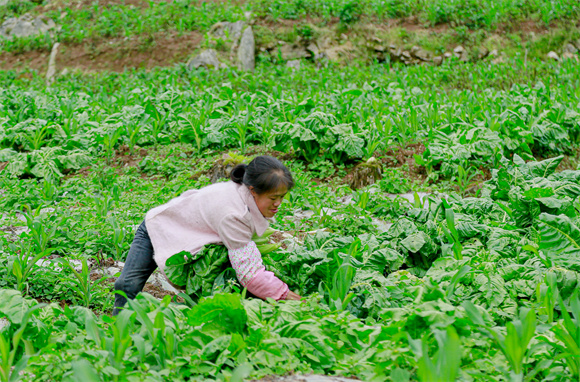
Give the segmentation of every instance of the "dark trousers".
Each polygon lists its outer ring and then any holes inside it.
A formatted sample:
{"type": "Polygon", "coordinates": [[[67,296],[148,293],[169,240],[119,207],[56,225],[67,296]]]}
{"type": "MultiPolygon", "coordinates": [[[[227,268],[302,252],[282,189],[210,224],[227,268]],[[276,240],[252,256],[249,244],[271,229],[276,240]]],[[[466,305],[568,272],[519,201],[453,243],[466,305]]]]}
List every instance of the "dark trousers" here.
{"type": "Polygon", "coordinates": [[[137,294],[142,291],[146,282],[157,266],[153,258],[153,247],[144,222],[138,227],[123,269],[120,276],[116,281],[114,285],[114,290],[122,291],[126,294],[126,298],[116,293],[113,314],[117,315],[122,307],[127,303],[127,299],[134,299],[137,294]]]}

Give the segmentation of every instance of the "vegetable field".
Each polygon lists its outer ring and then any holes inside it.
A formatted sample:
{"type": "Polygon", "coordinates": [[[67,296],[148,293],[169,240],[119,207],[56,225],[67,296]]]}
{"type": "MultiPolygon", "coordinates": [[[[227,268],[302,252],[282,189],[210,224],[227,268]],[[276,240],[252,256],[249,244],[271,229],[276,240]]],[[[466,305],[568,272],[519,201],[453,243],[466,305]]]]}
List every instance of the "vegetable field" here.
{"type": "Polygon", "coordinates": [[[251,75],[232,70],[188,72],[184,65],[146,71],[62,75],[48,88],[36,73],[0,71],[0,380],[133,381],[239,381],[292,373],[342,375],[368,381],[578,381],[580,377],[580,167],[580,69],[575,60],[545,63],[516,58],[504,63],[464,63],[454,59],[437,66],[306,67],[299,70],[264,64],[251,75]],[[220,166],[246,161],[259,154],[276,155],[290,168],[296,181],[271,226],[278,232],[260,241],[265,265],[305,299],[301,302],[248,299],[223,258],[220,247],[207,248],[202,262],[169,271],[169,277],[195,279],[182,295],[158,298],[144,292],[116,317],[110,316],[113,300],[111,277],[105,271],[111,262],[124,261],[136,229],[148,210],[182,193],[220,180],[220,166]]]}

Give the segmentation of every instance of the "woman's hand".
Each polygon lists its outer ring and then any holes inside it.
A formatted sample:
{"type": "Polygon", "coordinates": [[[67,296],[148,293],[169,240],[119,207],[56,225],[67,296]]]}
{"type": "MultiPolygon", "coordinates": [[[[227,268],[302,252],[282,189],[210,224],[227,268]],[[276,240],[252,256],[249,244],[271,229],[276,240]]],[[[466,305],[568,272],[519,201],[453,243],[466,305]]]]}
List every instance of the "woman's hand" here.
{"type": "Polygon", "coordinates": [[[286,300],[293,300],[300,301],[302,297],[299,295],[291,291],[288,291],[286,298],[286,300]]]}

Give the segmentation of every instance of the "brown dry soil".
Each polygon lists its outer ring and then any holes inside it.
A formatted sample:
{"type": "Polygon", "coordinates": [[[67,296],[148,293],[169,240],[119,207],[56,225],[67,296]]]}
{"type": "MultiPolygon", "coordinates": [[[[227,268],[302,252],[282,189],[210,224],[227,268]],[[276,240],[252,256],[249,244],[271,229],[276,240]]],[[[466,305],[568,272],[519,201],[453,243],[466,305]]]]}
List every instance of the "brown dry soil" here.
{"type": "Polygon", "coordinates": [[[405,171],[406,178],[412,181],[419,180],[417,181],[424,182],[427,178],[426,169],[422,166],[418,166],[415,161],[414,154],[422,155],[426,148],[423,143],[411,143],[403,147],[391,149],[385,152],[381,160],[384,165],[389,168],[398,168],[407,165],[409,171],[405,171]]]}
{"type": "MultiPolygon", "coordinates": [[[[140,68],[149,69],[156,67],[170,66],[178,62],[186,61],[190,54],[198,47],[202,40],[202,35],[197,32],[190,32],[180,35],[175,32],[164,32],[149,36],[134,36],[130,38],[119,38],[99,40],[89,40],[82,43],[72,44],[61,44],[57,55],[56,66],[58,73],[66,68],[70,70],[93,71],[108,71],[121,72],[127,69],[136,69],[140,68]]],[[[0,67],[4,69],[11,69],[20,70],[31,69],[43,73],[47,71],[50,52],[45,50],[43,51],[33,51],[17,54],[6,52],[0,53],[0,67]]]]}

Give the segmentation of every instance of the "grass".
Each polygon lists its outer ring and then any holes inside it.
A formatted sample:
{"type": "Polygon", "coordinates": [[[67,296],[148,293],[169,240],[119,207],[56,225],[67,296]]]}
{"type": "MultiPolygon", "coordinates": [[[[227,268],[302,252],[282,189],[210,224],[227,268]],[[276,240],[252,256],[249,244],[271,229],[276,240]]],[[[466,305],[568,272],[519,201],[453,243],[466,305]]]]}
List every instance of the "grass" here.
{"type": "MultiPolygon", "coordinates": [[[[158,32],[167,31],[185,32],[192,31],[205,32],[218,21],[235,21],[245,19],[244,12],[250,11],[258,21],[275,22],[280,19],[303,20],[297,27],[282,28],[276,32],[278,38],[292,43],[297,36],[310,37],[313,26],[323,27],[339,23],[339,32],[347,31],[358,24],[376,23],[380,25],[394,18],[412,18],[427,28],[445,23],[453,31],[444,33],[443,36],[421,37],[427,48],[432,48],[436,51],[443,49],[447,42],[460,43],[476,43],[483,40],[485,34],[477,34],[478,30],[493,32],[525,20],[552,27],[554,23],[565,28],[580,16],[580,4],[575,0],[548,1],[544,0],[504,0],[500,1],[452,0],[328,0],[324,1],[306,0],[262,0],[240,4],[233,2],[204,2],[196,0],[156,1],[144,2],[147,6],[140,7],[120,4],[101,6],[97,0],[90,5],[78,8],[73,3],[55,8],[36,8],[33,2],[14,0],[0,8],[0,21],[29,12],[36,13],[43,12],[63,27],[53,40],[67,43],[80,42],[89,39],[102,39],[140,35],[152,35],[158,32]]],[[[44,38],[34,38],[16,42],[3,42],[2,50],[18,52],[35,49],[46,49],[52,44],[44,38]]],[[[404,44],[408,38],[399,36],[404,44]]],[[[267,32],[261,32],[262,36],[268,36],[267,32]]],[[[559,40],[555,40],[552,45],[557,45],[559,40]]]]}

